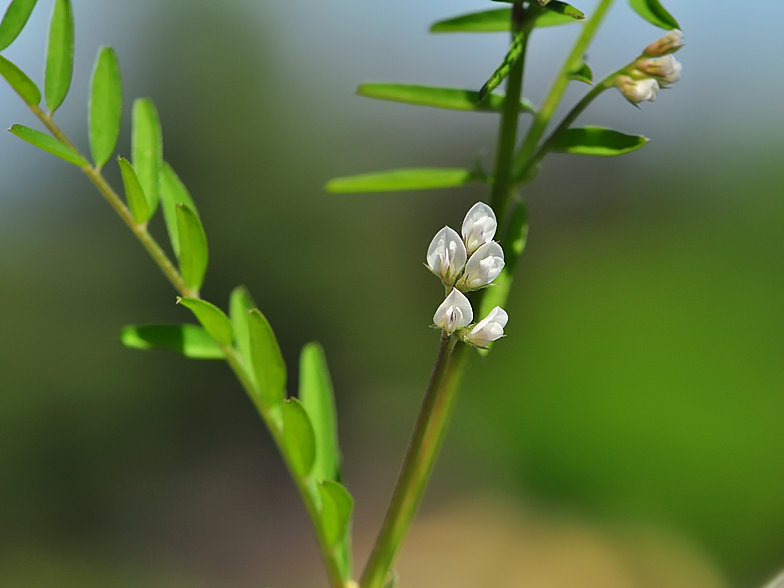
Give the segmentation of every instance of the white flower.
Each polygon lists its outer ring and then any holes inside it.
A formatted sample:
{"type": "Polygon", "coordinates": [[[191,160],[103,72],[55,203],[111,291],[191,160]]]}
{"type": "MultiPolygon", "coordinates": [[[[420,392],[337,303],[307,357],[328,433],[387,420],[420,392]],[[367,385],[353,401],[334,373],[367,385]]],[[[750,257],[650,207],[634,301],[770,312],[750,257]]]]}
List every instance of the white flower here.
{"type": "Polygon", "coordinates": [[[654,101],[657,94],[660,88],[658,82],[652,78],[637,80],[632,79],[630,76],[621,75],[616,77],[616,85],[623,95],[630,101],[634,103],[638,103],[644,101],[654,101]]]}
{"type": "Polygon", "coordinates": [[[439,276],[446,285],[451,285],[465,266],[467,258],[466,248],[457,232],[449,227],[445,227],[437,233],[431,242],[427,254],[427,265],[435,274],[439,276]]]}
{"type": "Polygon", "coordinates": [[[490,241],[477,249],[468,261],[464,274],[459,283],[459,287],[469,290],[473,290],[481,288],[491,283],[501,272],[504,266],[504,254],[500,245],[494,241],[490,241]]]}
{"type": "Polygon", "coordinates": [[[675,59],[673,55],[669,54],[662,57],[656,58],[641,59],[636,62],[637,68],[644,73],[649,75],[656,76],[660,85],[665,85],[675,83],[680,79],[682,70],[682,64],[675,59]]]}
{"type": "Polygon", "coordinates": [[[642,55],[649,57],[659,57],[675,51],[683,45],[683,34],[679,29],[674,29],[647,47],[642,55]]]}
{"type": "Polygon", "coordinates": [[[487,316],[473,327],[464,338],[465,341],[477,347],[484,348],[492,341],[495,341],[504,335],[504,328],[508,321],[508,314],[499,306],[495,306],[487,316]]]}
{"type": "Polygon", "coordinates": [[[433,319],[435,326],[444,330],[446,334],[451,335],[456,329],[465,327],[471,323],[473,319],[473,310],[466,296],[456,289],[454,287],[451,292],[446,298],[436,311],[433,319]]]}
{"type": "Polygon", "coordinates": [[[497,227],[497,222],[496,217],[491,207],[481,202],[477,202],[468,212],[463,222],[462,229],[462,234],[466,247],[469,256],[482,245],[492,240],[495,234],[497,227]]]}

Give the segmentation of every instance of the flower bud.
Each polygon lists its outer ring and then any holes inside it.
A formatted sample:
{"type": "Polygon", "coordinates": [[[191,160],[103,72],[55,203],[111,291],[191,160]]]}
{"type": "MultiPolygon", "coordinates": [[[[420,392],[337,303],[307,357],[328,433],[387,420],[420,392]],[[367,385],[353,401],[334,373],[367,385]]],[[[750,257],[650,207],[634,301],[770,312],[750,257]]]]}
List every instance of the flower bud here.
{"type": "Polygon", "coordinates": [[[490,311],[487,317],[479,322],[464,336],[463,340],[470,344],[484,349],[490,342],[498,339],[504,335],[504,328],[508,321],[508,315],[501,307],[497,306],[490,311]]]}
{"type": "Polygon", "coordinates": [[[660,86],[670,84],[677,82],[680,78],[682,70],[682,64],[675,59],[673,55],[669,54],[662,57],[656,58],[638,59],[635,65],[638,69],[644,73],[656,77],[660,86]]]}
{"type": "Polygon", "coordinates": [[[655,79],[651,78],[636,80],[626,75],[619,75],[616,79],[616,85],[626,99],[635,104],[644,101],[654,101],[657,94],[660,88],[658,83],[655,79]]]}
{"type": "Polygon", "coordinates": [[[501,272],[504,266],[504,254],[500,245],[496,241],[491,241],[479,247],[469,259],[465,269],[465,272],[459,283],[460,288],[466,290],[475,290],[483,287],[491,283],[501,272]]]}
{"type": "Polygon", "coordinates": [[[466,264],[467,256],[465,245],[457,232],[448,227],[444,227],[432,240],[427,253],[427,264],[431,271],[440,277],[443,283],[449,286],[453,283],[466,264]]]}
{"type": "Polygon", "coordinates": [[[649,57],[659,57],[673,52],[679,49],[683,44],[683,35],[681,31],[677,29],[673,29],[665,35],[647,47],[643,53],[644,56],[649,57]]]}
{"type": "Polygon", "coordinates": [[[470,324],[473,319],[473,310],[466,296],[454,288],[452,290],[436,311],[433,319],[435,326],[444,330],[446,334],[451,335],[456,329],[465,327],[470,324]]]}
{"type": "Polygon", "coordinates": [[[466,247],[469,256],[482,245],[492,240],[497,228],[497,222],[496,217],[491,207],[481,202],[477,202],[468,212],[463,222],[462,229],[462,234],[466,247]]]}

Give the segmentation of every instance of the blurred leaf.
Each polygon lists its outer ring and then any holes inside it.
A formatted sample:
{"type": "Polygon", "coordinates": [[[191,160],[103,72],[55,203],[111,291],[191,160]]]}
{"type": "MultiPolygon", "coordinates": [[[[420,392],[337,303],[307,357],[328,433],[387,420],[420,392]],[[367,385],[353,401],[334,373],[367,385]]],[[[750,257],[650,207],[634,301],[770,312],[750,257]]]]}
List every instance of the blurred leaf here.
{"type": "Polygon", "coordinates": [[[568,4],[557,0],[551,0],[545,7],[547,11],[569,17],[573,19],[581,20],[585,18],[585,14],[583,12],[568,4]]]}
{"type": "MultiPolygon", "coordinates": [[[[432,25],[430,31],[435,33],[470,32],[511,32],[511,8],[502,8],[470,13],[437,22],[432,25]]],[[[575,19],[570,16],[551,11],[542,11],[535,21],[535,27],[547,27],[574,23],[575,19]]]]}
{"type": "Polygon", "coordinates": [[[254,308],[249,313],[249,327],[250,357],[257,385],[263,405],[268,409],[279,406],[283,401],[286,384],[286,367],[279,346],[272,329],[265,317],[259,310],[254,308]]]}
{"type": "Polygon", "coordinates": [[[73,71],[74,39],[74,21],[70,0],[56,0],[50,24],[47,52],[44,85],[46,100],[50,113],[54,113],[64,101],[70,87],[73,71]]]}
{"type": "MultiPolygon", "coordinates": [[[[478,102],[479,97],[478,92],[458,89],[442,88],[414,85],[383,83],[366,83],[357,87],[357,94],[366,97],[410,104],[462,111],[487,111],[492,112],[502,110],[505,98],[501,95],[492,95],[480,104],[478,102]]],[[[522,101],[520,107],[520,111],[533,111],[533,105],[527,101],[522,101]]]]}
{"type": "Polygon", "coordinates": [[[327,191],[335,193],[374,192],[421,190],[461,186],[476,182],[480,179],[469,170],[458,168],[408,168],[335,178],[329,181],[325,187],[327,191]]]}
{"type": "Polygon", "coordinates": [[[648,139],[642,136],[627,135],[616,131],[599,127],[588,127],[567,129],[559,134],[551,145],[551,151],[598,156],[618,156],[639,149],[648,143],[648,139]]]}
{"type": "Polygon", "coordinates": [[[201,299],[186,297],[178,297],[177,303],[190,309],[204,328],[213,338],[219,345],[227,347],[231,345],[233,337],[233,330],[231,322],[222,310],[211,303],[201,299]]]}
{"type": "Polygon", "coordinates": [[[667,30],[676,29],[680,29],[680,25],[662,5],[658,0],[629,0],[629,3],[633,10],[639,14],[643,18],[654,25],[667,30]]]}
{"type": "Polygon", "coordinates": [[[316,459],[313,469],[313,477],[317,480],[339,480],[340,455],[337,432],[337,421],[333,389],[326,361],[322,347],[316,343],[309,343],[303,348],[300,359],[300,383],[298,396],[311,419],[316,439],[316,459]]]}
{"type": "Polygon", "coordinates": [[[190,290],[197,291],[201,288],[206,272],[208,263],[208,246],[205,232],[198,216],[194,210],[184,203],[175,206],[180,247],[179,266],[181,275],[185,284],[190,290]]]}
{"type": "Polygon", "coordinates": [[[535,26],[540,28],[543,27],[557,26],[576,23],[578,19],[570,15],[548,10],[541,13],[536,20],[535,26]]]}
{"type": "Polygon", "coordinates": [[[147,200],[151,218],[155,212],[159,201],[160,179],[161,170],[163,166],[163,150],[161,129],[158,114],[153,102],[147,98],[134,101],[132,117],[132,160],[147,200]]]}
{"type": "Polygon", "coordinates": [[[14,64],[0,55],[0,73],[27,104],[33,106],[38,105],[41,100],[41,93],[35,83],[14,64]]]}
{"type": "Polygon", "coordinates": [[[140,225],[146,223],[149,219],[149,212],[146,199],[136,173],[132,165],[127,159],[120,157],[118,161],[121,171],[127,202],[136,223],[140,225]]]}
{"type": "Polygon", "coordinates": [[[497,87],[499,86],[508,75],[512,67],[523,51],[525,36],[521,33],[515,33],[514,38],[509,50],[502,63],[480,90],[477,98],[480,102],[497,87]]]}
{"type": "Polygon", "coordinates": [[[90,165],[78,152],[63,144],[56,139],[40,131],[18,124],[14,124],[9,130],[22,139],[70,163],[82,167],[90,165]]]}
{"type": "Polygon", "coordinates": [[[30,15],[38,0],[13,0],[6,11],[0,26],[0,51],[5,50],[16,39],[23,29],[28,20],[30,15]]]}
{"type": "Polygon", "coordinates": [[[586,63],[582,63],[582,65],[575,71],[569,75],[569,79],[577,81],[583,82],[590,85],[593,83],[593,74],[590,68],[586,63]]]}
{"type": "Polygon", "coordinates": [[[230,293],[229,314],[234,327],[235,343],[237,348],[249,367],[250,363],[249,315],[248,312],[256,306],[251,296],[246,287],[242,286],[238,286],[230,293]]]}
{"type": "Polygon", "coordinates": [[[308,477],[312,469],[315,458],[315,440],[313,428],[306,411],[300,402],[295,398],[291,398],[282,403],[283,439],[287,461],[295,477],[300,480],[308,477]]]}
{"type": "Polygon", "coordinates": [[[322,505],[321,518],[322,526],[327,543],[333,549],[347,536],[354,504],[353,498],[346,488],[338,482],[326,480],[318,484],[322,505]]]}
{"type": "Polygon", "coordinates": [[[120,132],[122,104],[122,84],[120,68],[115,50],[109,47],[103,47],[100,52],[93,73],[89,103],[89,135],[92,154],[96,167],[101,168],[108,162],[115,150],[120,132]]]}
{"type": "Polygon", "coordinates": [[[146,350],[157,348],[167,349],[181,353],[191,359],[222,359],[226,356],[223,351],[211,336],[201,326],[190,324],[175,325],[161,324],[151,324],[149,325],[132,325],[124,327],[121,332],[121,342],[128,347],[146,350]]]}
{"type": "Polygon", "coordinates": [[[180,247],[176,208],[176,204],[186,204],[198,215],[197,209],[187,189],[180,179],[168,163],[164,162],[160,177],[161,178],[160,191],[160,197],[163,214],[174,253],[178,259],[180,255],[180,247]]]}

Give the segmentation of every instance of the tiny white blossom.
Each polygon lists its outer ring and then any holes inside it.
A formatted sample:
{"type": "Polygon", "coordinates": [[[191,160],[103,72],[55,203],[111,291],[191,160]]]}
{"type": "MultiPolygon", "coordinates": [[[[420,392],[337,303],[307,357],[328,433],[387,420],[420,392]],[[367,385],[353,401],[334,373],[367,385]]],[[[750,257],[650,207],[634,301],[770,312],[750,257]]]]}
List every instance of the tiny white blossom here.
{"type": "Polygon", "coordinates": [[[468,261],[464,274],[459,283],[459,286],[468,290],[473,290],[478,289],[491,283],[501,272],[504,266],[504,254],[500,245],[494,241],[490,241],[477,249],[468,261]]]}
{"type": "Polygon", "coordinates": [[[637,103],[644,101],[654,101],[657,94],[660,88],[658,82],[652,78],[637,80],[632,79],[630,76],[623,75],[616,77],[616,85],[620,91],[630,102],[637,103]]]}
{"type": "Polygon", "coordinates": [[[447,285],[451,284],[463,269],[466,263],[467,255],[465,246],[458,233],[449,227],[445,227],[437,233],[431,242],[427,254],[427,266],[447,285]]]}
{"type": "Polygon", "coordinates": [[[674,29],[647,47],[642,55],[649,57],[659,57],[675,51],[683,45],[683,34],[679,29],[674,29]]]}
{"type": "Polygon", "coordinates": [[[477,202],[468,212],[463,222],[462,229],[462,234],[466,247],[469,256],[482,245],[492,240],[495,234],[497,227],[497,222],[496,217],[491,207],[481,202],[477,202]]]}
{"type": "Polygon", "coordinates": [[[484,348],[492,341],[495,341],[504,335],[504,328],[508,321],[508,314],[499,306],[495,306],[487,316],[473,327],[464,338],[465,341],[477,347],[484,348]]]}
{"type": "Polygon", "coordinates": [[[680,79],[682,70],[682,64],[675,59],[673,55],[669,54],[659,58],[639,59],[636,64],[643,73],[657,77],[660,85],[665,85],[675,83],[680,79]]]}
{"type": "Polygon", "coordinates": [[[454,288],[452,290],[436,311],[433,319],[435,326],[444,330],[450,336],[456,329],[465,327],[471,323],[473,319],[473,310],[466,296],[458,290],[454,288]]]}

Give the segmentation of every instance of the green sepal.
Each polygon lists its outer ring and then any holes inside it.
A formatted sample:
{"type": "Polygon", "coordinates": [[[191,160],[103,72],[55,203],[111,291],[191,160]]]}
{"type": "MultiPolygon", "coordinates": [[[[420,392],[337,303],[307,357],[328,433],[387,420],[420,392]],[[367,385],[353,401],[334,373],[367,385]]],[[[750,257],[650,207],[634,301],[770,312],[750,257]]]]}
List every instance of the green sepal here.
{"type": "Polygon", "coordinates": [[[279,407],[284,399],[286,383],[286,367],[277,341],[273,331],[267,320],[259,310],[254,308],[248,313],[249,321],[249,337],[250,359],[262,405],[268,410],[279,407]]]}
{"type": "Polygon", "coordinates": [[[316,439],[316,458],[313,470],[313,477],[317,480],[340,480],[340,453],[337,432],[337,420],[333,388],[323,349],[318,343],[308,343],[303,349],[300,358],[299,398],[311,419],[316,439]]]}
{"type": "MultiPolygon", "coordinates": [[[[503,109],[505,96],[499,95],[492,95],[479,104],[479,92],[458,89],[388,83],[365,83],[357,87],[357,95],[371,98],[422,106],[426,106],[459,111],[499,112],[503,109]]],[[[533,111],[533,106],[529,101],[525,100],[520,103],[520,111],[533,111]]]]}
{"type": "Polygon", "coordinates": [[[187,189],[180,179],[168,163],[164,162],[160,177],[161,181],[160,186],[160,199],[162,211],[172,247],[176,257],[180,258],[180,247],[179,234],[177,220],[176,205],[181,204],[185,204],[198,214],[197,208],[187,189]]]}
{"type": "Polygon", "coordinates": [[[658,0],[629,0],[629,4],[634,11],[644,19],[656,26],[666,30],[680,29],[680,26],[676,20],[661,4],[658,0]]]}
{"type": "Polygon", "coordinates": [[[159,203],[160,176],[163,165],[163,150],[161,126],[156,108],[150,99],[142,98],[134,101],[132,115],[132,161],[147,199],[151,217],[155,212],[159,203]]]}
{"type": "Polygon", "coordinates": [[[13,63],[0,55],[0,73],[25,102],[31,106],[37,106],[41,100],[41,94],[36,84],[20,69],[13,63]]]}
{"type": "Polygon", "coordinates": [[[588,126],[587,127],[566,129],[556,136],[551,144],[551,151],[596,156],[616,156],[631,152],[641,148],[650,141],[642,136],[628,135],[612,130],[600,127],[588,126]]]}
{"type": "Polygon", "coordinates": [[[63,102],[70,88],[73,72],[74,40],[74,23],[72,7],[70,0],[56,0],[51,19],[48,41],[44,85],[46,103],[50,113],[54,113],[63,102]]]}
{"type": "Polygon", "coordinates": [[[296,398],[289,398],[284,401],[282,405],[283,437],[284,449],[287,460],[294,476],[302,481],[310,475],[315,459],[316,452],[314,431],[306,410],[296,398]]]}
{"type": "Polygon", "coordinates": [[[13,0],[6,11],[0,25],[0,51],[2,51],[12,44],[24,28],[38,0],[13,0]]]}
{"type": "Polygon", "coordinates": [[[97,168],[101,168],[108,162],[115,150],[120,133],[122,109],[122,84],[120,68],[116,53],[111,47],[103,47],[99,53],[93,73],[89,101],[89,137],[93,160],[97,168]]]}
{"type": "Polygon", "coordinates": [[[178,297],[177,303],[190,309],[210,336],[221,346],[228,347],[231,345],[233,337],[233,328],[231,322],[224,312],[213,304],[202,299],[187,297],[178,297]]]}
{"type": "Polygon", "coordinates": [[[325,187],[327,191],[334,193],[349,193],[423,190],[454,187],[462,186],[480,181],[478,176],[470,170],[459,168],[407,168],[335,178],[329,181],[325,187]]]}
{"type": "Polygon", "coordinates": [[[193,291],[198,291],[201,287],[206,273],[208,262],[208,248],[206,235],[200,220],[195,211],[186,204],[182,203],[175,206],[180,247],[179,264],[180,273],[187,288],[193,291]]]}
{"type": "Polygon", "coordinates": [[[78,152],[62,143],[56,139],[40,131],[25,126],[20,124],[13,124],[9,131],[26,141],[68,162],[80,167],[91,166],[78,152]]]}
{"type": "Polygon", "coordinates": [[[125,158],[119,157],[117,161],[120,167],[127,202],[136,223],[140,225],[146,223],[149,219],[149,211],[144,193],[132,164],[125,158]]]}
{"type": "Polygon", "coordinates": [[[329,547],[333,549],[346,539],[349,533],[349,527],[354,506],[354,499],[343,485],[334,481],[326,480],[318,483],[318,488],[321,499],[321,521],[324,537],[329,547]]]}
{"type": "Polygon", "coordinates": [[[518,32],[514,34],[514,38],[509,50],[502,63],[479,91],[478,99],[479,103],[497,87],[498,87],[509,74],[513,65],[523,52],[525,37],[523,33],[518,32]]]}
{"type": "Polygon", "coordinates": [[[593,75],[592,71],[588,65],[583,62],[580,67],[570,74],[569,77],[570,80],[579,81],[591,85],[593,84],[593,75]]]}
{"type": "Polygon", "coordinates": [[[144,350],[148,350],[156,348],[166,349],[180,353],[188,358],[209,360],[226,358],[223,350],[207,332],[204,328],[193,324],[172,325],[168,324],[151,324],[147,325],[130,325],[123,328],[120,337],[121,342],[127,347],[144,350]]]}

